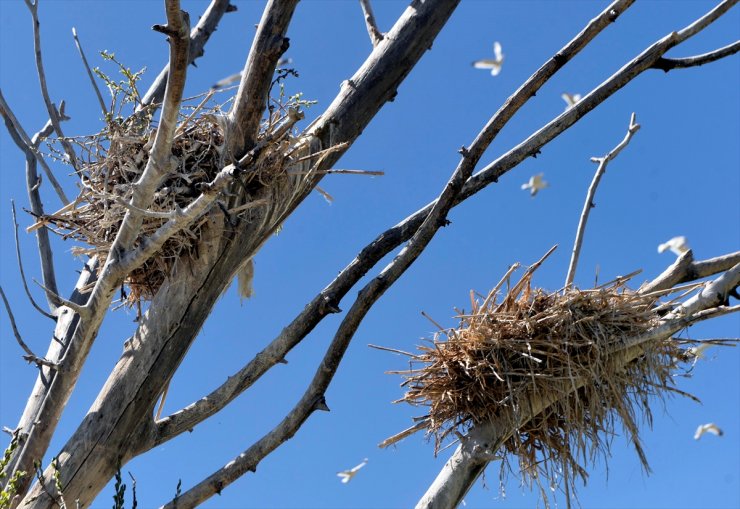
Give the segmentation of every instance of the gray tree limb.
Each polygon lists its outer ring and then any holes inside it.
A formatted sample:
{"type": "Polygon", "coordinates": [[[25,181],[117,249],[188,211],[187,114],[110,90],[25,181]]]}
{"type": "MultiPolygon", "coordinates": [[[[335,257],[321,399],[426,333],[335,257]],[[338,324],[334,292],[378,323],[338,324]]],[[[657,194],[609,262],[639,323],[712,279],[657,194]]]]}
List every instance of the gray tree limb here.
{"type": "Polygon", "coordinates": [[[675,58],[660,58],[652,67],[667,72],[672,69],[694,67],[703,65],[727,57],[740,51],[740,41],[736,41],[726,46],[697,56],[674,59],[675,58]]]}
{"type": "Polygon", "coordinates": [[[256,143],[262,117],[267,105],[268,94],[278,60],[288,48],[289,40],[285,35],[299,0],[270,0],[264,10],[242,73],[238,90],[228,116],[229,126],[229,149],[235,159],[241,159],[244,154],[253,148],[256,143]]]}

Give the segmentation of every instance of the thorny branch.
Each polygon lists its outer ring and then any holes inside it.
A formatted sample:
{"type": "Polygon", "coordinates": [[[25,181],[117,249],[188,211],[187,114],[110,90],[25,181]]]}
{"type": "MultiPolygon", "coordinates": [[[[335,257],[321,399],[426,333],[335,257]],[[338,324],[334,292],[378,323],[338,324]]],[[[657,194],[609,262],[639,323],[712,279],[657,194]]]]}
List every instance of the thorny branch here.
{"type": "Polygon", "coordinates": [[[577,229],[576,237],[568,270],[564,287],[567,289],[573,282],[585,232],[585,229],[591,209],[595,207],[594,200],[595,193],[597,188],[609,162],[617,156],[622,149],[626,147],[632,137],[639,129],[640,125],[635,122],[635,114],[632,113],[627,133],[624,139],[613,149],[606,155],[602,157],[595,157],[590,160],[593,162],[598,162],[598,166],[588,190],[586,198],[577,229]]]}

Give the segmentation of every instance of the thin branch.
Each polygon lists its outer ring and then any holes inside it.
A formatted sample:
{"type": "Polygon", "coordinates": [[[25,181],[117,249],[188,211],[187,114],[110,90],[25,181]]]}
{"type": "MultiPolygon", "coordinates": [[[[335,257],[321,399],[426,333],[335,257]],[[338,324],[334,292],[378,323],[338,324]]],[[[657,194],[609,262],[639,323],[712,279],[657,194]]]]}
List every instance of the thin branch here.
{"type": "Polygon", "coordinates": [[[726,46],[703,54],[690,57],[680,58],[661,58],[652,66],[665,72],[678,68],[686,68],[700,66],[734,54],[740,51],[740,41],[736,41],[726,46]]]}
{"type": "MultiPolygon", "coordinates": [[[[356,258],[295,317],[274,340],[241,369],[229,377],[227,381],[204,398],[158,422],[145,450],[183,433],[217,412],[248,388],[267,371],[277,364],[329,314],[340,312],[338,305],[341,300],[358,281],[387,254],[413,235],[432,208],[434,203],[381,234],[359,252],[356,258]]],[[[550,59],[512,95],[490,120],[466,150],[466,157],[460,162],[474,167],[497,134],[520,107],[558,70],[573,57],[602,30],[617,18],[635,0],[619,0],[614,2],[588,24],[586,28],[557,53],[563,57],[550,59]]]]}
{"type": "Polygon", "coordinates": [[[268,94],[278,60],[289,47],[289,39],[285,36],[298,0],[270,0],[265,7],[246,62],[238,90],[228,116],[230,133],[229,148],[236,160],[240,158],[255,145],[262,116],[267,104],[268,94]]]}
{"type": "Polygon", "coordinates": [[[65,205],[69,204],[69,200],[44,159],[26,133],[19,122],[2,94],[2,90],[0,88],[0,115],[2,115],[9,133],[18,147],[28,155],[30,154],[41,164],[42,168],[57,194],[61,202],[65,205]]]}
{"type": "Polygon", "coordinates": [[[11,325],[16,340],[26,354],[23,358],[29,362],[33,362],[39,366],[55,367],[56,364],[45,359],[39,357],[32,352],[32,351],[23,340],[17,328],[16,322],[9,303],[1,285],[0,286],[0,295],[4,303],[11,325]]]}
{"type": "Polygon", "coordinates": [[[65,119],[50,98],[46,81],[46,76],[43,64],[40,36],[40,24],[38,16],[38,0],[32,2],[29,0],[24,0],[32,16],[34,44],[35,60],[42,97],[47,109],[51,122],[72,167],[77,171],[79,170],[76,154],[70,142],[66,139],[61,127],[61,121],[65,119]]]}
{"type": "MultiPolygon", "coordinates": [[[[218,25],[225,13],[232,12],[237,10],[236,6],[229,3],[229,0],[212,0],[196,26],[191,32],[189,38],[188,64],[194,64],[195,60],[204,54],[204,48],[211,35],[215,32],[218,25]]],[[[168,63],[162,70],[153,83],[144,95],[140,105],[137,105],[137,112],[145,107],[158,107],[165,95],[165,89],[169,74],[170,64],[168,63]]]]}
{"type": "Polygon", "coordinates": [[[21,256],[19,239],[18,234],[18,225],[14,200],[11,200],[12,217],[14,226],[14,231],[15,243],[18,265],[22,283],[25,291],[33,307],[44,316],[53,320],[56,320],[56,318],[42,309],[36,302],[29,290],[26,279],[21,256]]]}
{"type": "Polygon", "coordinates": [[[376,47],[383,40],[384,36],[382,32],[379,29],[369,0],[359,0],[363,13],[368,33],[370,37],[373,47],[376,47]]]}
{"type": "MultiPolygon", "coordinates": [[[[47,228],[41,228],[36,233],[37,246],[41,265],[42,277],[45,286],[58,294],[53,254],[49,237],[49,232],[47,228]]],[[[44,211],[39,189],[41,182],[37,172],[37,160],[33,154],[26,153],[26,184],[29,202],[34,217],[43,217],[44,211]]],[[[45,138],[54,131],[50,119],[39,132],[35,134],[31,140],[34,147],[38,147],[41,139],[45,138]]],[[[52,300],[47,298],[47,303],[52,314],[56,314],[56,306],[52,300]]]]}
{"type": "Polygon", "coordinates": [[[72,27],[72,32],[75,43],[88,76],[92,86],[100,105],[103,118],[108,113],[106,105],[91,69],[85,55],[77,34],[76,28],[72,27]]]}
{"type": "Polygon", "coordinates": [[[613,149],[606,155],[602,157],[595,157],[590,160],[593,162],[598,162],[598,166],[588,191],[579,222],[575,241],[564,287],[569,288],[573,282],[585,232],[586,225],[591,209],[595,207],[594,200],[595,193],[597,188],[609,162],[617,156],[628,144],[634,134],[640,129],[640,125],[635,122],[635,113],[632,113],[629,126],[625,138],[613,149]]]}
{"type": "Polygon", "coordinates": [[[34,283],[44,290],[49,298],[55,301],[58,306],[65,306],[69,308],[77,314],[81,316],[82,318],[86,318],[89,314],[89,310],[83,305],[78,304],[62,297],[46,287],[34,279],[32,279],[34,283]]]}
{"type": "Polygon", "coordinates": [[[298,403],[275,428],[230,463],[163,507],[172,508],[180,506],[193,507],[209,498],[248,471],[255,471],[258,464],[263,458],[293,436],[313,412],[320,409],[327,410],[324,395],[357,329],[367,313],[388,288],[396,282],[424,250],[439,229],[446,224],[446,216],[473,168],[465,156],[440,195],[435,206],[423,223],[407,244],[388,266],[384,269],[360,291],[357,298],[340,325],[311,383],[298,403]]]}

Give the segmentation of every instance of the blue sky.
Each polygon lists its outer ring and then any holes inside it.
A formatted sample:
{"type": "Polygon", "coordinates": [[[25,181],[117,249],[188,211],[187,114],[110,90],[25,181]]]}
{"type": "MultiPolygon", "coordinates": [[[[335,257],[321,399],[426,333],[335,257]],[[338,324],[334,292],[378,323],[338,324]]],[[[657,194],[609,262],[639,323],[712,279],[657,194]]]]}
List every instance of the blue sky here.
{"type": "MultiPolygon", "coordinates": [[[[433,456],[433,445],[416,435],[385,451],[375,445],[405,427],[422,411],[390,403],[401,396],[400,380],[383,372],[405,368],[404,358],[367,348],[369,343],[409,350],[434,331],[422,310],[444,325],[454,325],[453,307],[467,307],[470,288],[486,293],[513,262],[532,263],[555,243],[561,247],[537,274],[536,284],[553,290],[562,286],[580,210],[595,168],[588,158],[604,154],[623,138],[632,111],[642,127],[626,150],[611,163],[596,196],[576,284],[590,286],[598,269],[600,281],[643,268],[635,282],[651,279],[675,259],[671,253],[657,254],[656,245],[676,235],[686,235],[699,260],[740,249],[740,148],[740,67],[737,56],[699,68],[643,74],[532,158],[450,213],[451,226],[440,231],[425,253],[373,309],[360,327],[326,397],[331,413],[315,413],[293,439],[203,507],[378,508],[412,506],[435,477],[450,451],[433,456]],[[534,199],[518,187],[538,171],[552,184],[534,199]],[[342,486],[335,474],[367,457],[370,462],[351,483],[342,486]]],[[[488,118],[521,83],[604,7],[606,2],[464,1],[426,55],[337,166],[344,168],[386,171],[384,177],[330,176],[321,184],[335,199],[331,205],[314,192],[256,257],[255,297],[242,305],[232,289],[220,300],[173,381],[164,412],[176,411],[219,385],[280,331],[372,238],[436,197],[459,160],[457,148],[470,142],[488,118]],[[472,60],[490,57],[493,40],[501,41],[506,61],[498,77],[470,66],[472,60]]],[[[645,448],[654,473],[646,477],[632,448],[621,436],[614,437],[608,475],[602,463],[592,469],[588,485],[578,492],[584,508],[740,507],[740,350],[715,348],[678,387],[697,395],[704,404],[674,398],[655,406],[653,430],[644,429],[645,448]],[[695,426],[714,420],[726,433],[693,441],[695,426]]],[[[342,317],[333,315],[280,364],[228,408],[194,430],[125,465],[136,478],[140,508],[157,506],[172,498],[179,478],[184,490],[223,465],[274,426],[298,400],[342,317]]],[[[67,135],[99,131],[100,113],[70,35],[75,25],[92,65],[103,65],[96,51],[109,50],[131,68],[147,67],[144,89],[167,60],[167,44],[150,26],[165,21],[160,1],[47,1],[40,4],[42,43],[52,99],[67,101],[67,135]]],[[[562,91],[586,93],[657,39],[690,23],[714,4],[700,1],[639,2],[553,78],[501,133],[482,160],[489,163],[563,110],[562,91]]],[[[358,2],[307,0],[299,5],[290,29],[290,56],[301,75],[286,87],[318,102],[308,113],[307,123],[326,106],[371,50],[358,2]]],[[[0,87],[28,132],[36,132],[46,120],[34,69],[30,15],[21,1],[0,0],[0,87]]],[[[1,281],[12,302],[24,338],[37,352],[44,353],[53,324],[33,311],[22,292],[16,268],[9,201],[26,206],[22,157],[3,128],[0,134],[0,195],[1,281]]],[[[242,67],[262,10],[262,2],[235,2],[240,10],[225,17],[195,69],[190,67],[187,94],[195,94],[242,67]]],[[[107,318],[49,451],[58,451],[83,417],[134,329],[133,314],[120,309],[107,318]]],[[[35,370],[22,361],[4,312],[0,321],[0,424],[14,428],[35,378],[35,370]]],[[[504,499],[499,495],[497,466],[487,471],[487,489],[479,481],[466,498],[467,507],[534,507],[538,500],[511,475],[504,499]]],[[[720,47],[740,38],[740,9],[735,9],[670,55],[687,56],[720,47]]],[[[59,286],[66,295],[82,262],[71,256],[72,243],[55,240],[59,286]]],[[[684,334],[691,338],[738,337],[740,320],[730,316],[697,326],[684,334]]],[[[398,0],[373,3],[381,30],[387,30],[407,5],[398,0]]],[[[39,278],[33,236],[21,234],[27,274],[39,278]]],[[[183,6],[195,21],[207,3],[186,1],[183,6]]],[[[93,507],[110,507],[112,488],[102,493],[93,507]]],[[[57,171],[72,196],[74,185],[61,166],[57,171]]],[[[60,205],[45,187],[47,211],[60,205]]],[[[32,222],[21,212],[21,227],[32,222]]]]}

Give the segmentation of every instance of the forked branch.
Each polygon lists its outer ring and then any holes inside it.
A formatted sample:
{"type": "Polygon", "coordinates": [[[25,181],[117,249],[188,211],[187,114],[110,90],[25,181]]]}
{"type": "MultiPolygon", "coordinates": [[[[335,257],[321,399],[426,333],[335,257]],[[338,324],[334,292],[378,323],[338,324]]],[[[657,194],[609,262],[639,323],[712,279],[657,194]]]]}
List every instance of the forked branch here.
{"type": "Polygon", "coordinates": [[[383,40],[384,36],[379,29],[369,0],[359,0],[363,13],[367,30],[373,47],[377,46],[383,40]]]}
{"type": "Polygon", "coordinates": [[[598,163],[598,166],[588,190],[586,198],[579,222],[575,241],[569,266],[564,287],[569,288],[573,282],[585,232],[586,225],[591,209],[595,207],[594,200],[596,190],[609,162],[617,156],[627,145],[633,136],[641,126],[635,122],[635,114],[632,113],[629,126],[625,138],[613,149],[609,153],[602,157],[593,157],[590,161],[598,163]]]}

